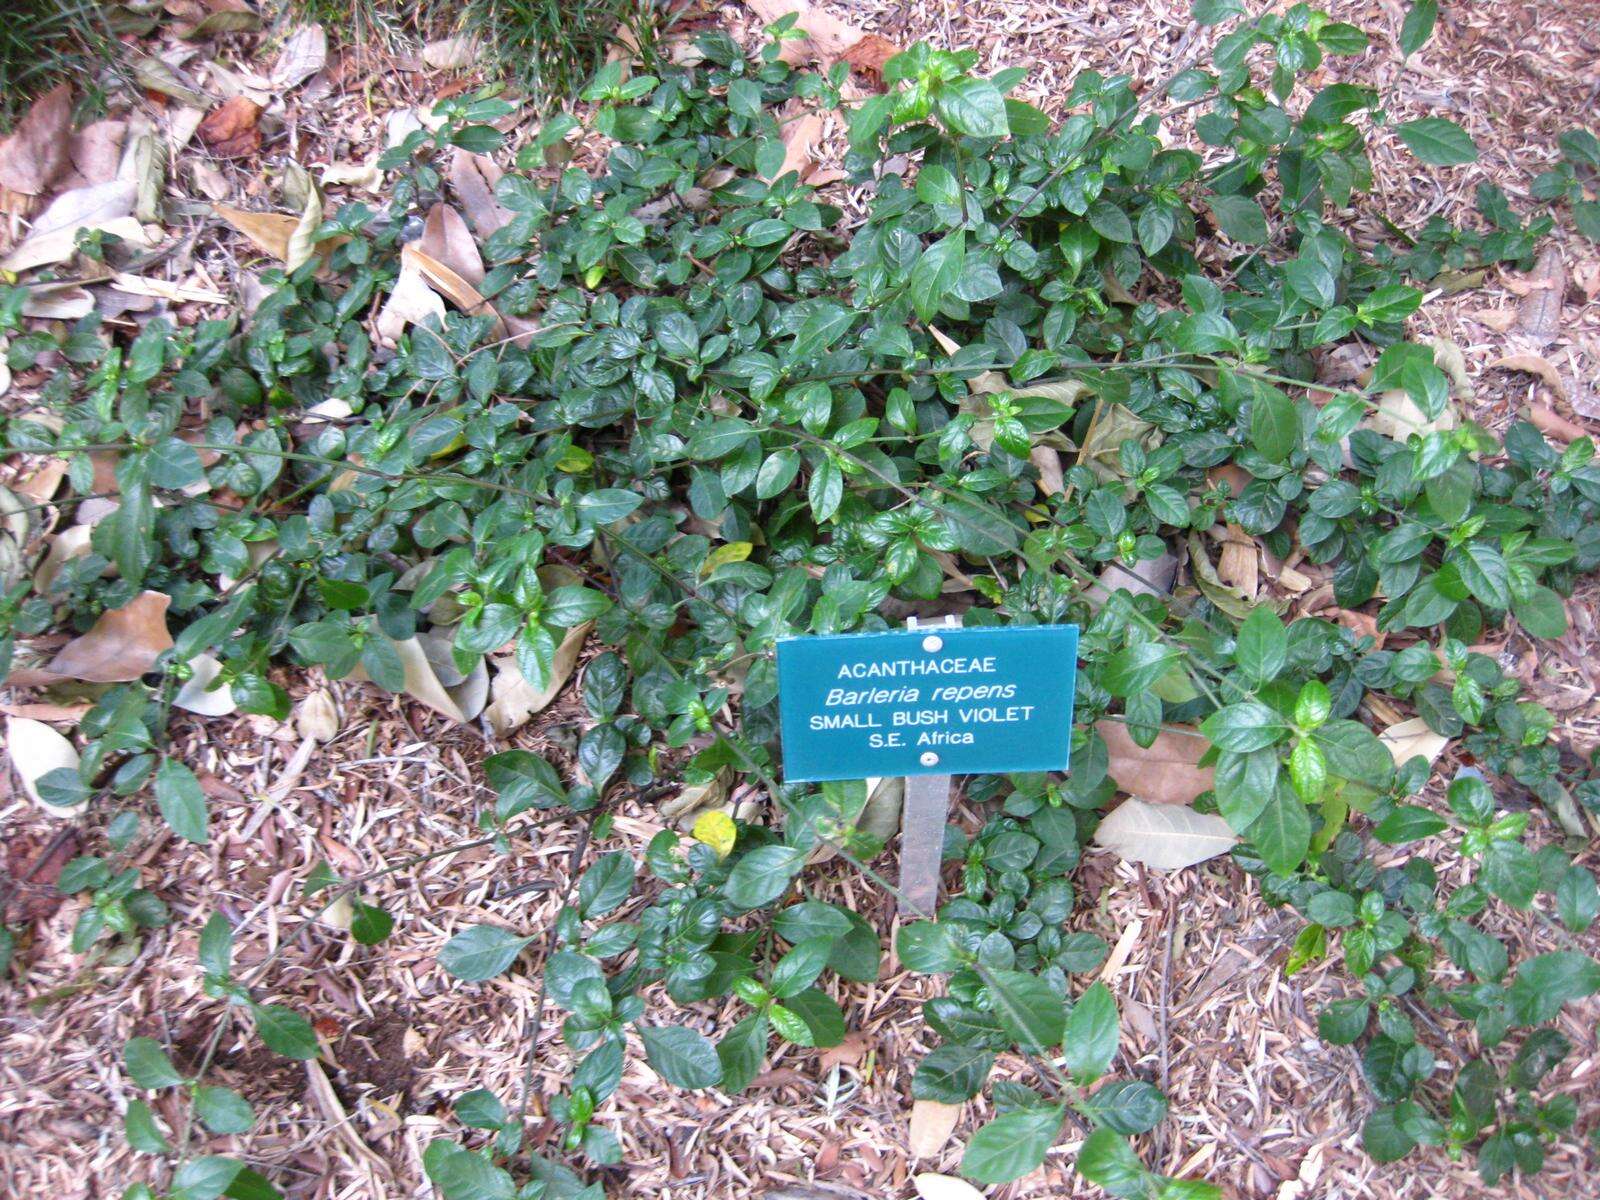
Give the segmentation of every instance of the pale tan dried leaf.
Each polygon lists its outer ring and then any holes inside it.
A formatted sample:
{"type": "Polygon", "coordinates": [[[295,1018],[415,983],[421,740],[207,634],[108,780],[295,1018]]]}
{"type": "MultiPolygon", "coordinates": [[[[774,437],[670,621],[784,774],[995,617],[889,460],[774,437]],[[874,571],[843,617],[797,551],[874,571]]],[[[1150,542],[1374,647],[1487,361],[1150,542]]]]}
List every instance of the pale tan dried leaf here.
{"type": "Polygon", "coordinates": [[[299,173],[297,177],[304,192],[300,215],[286,243],[284,258],[286,270],[292,272],[309,261],[318,252],[314,235],[323,222],[323,207],[321,195],[316,185],[298,164],[294,164],[299,173]]]}
{"type": "Polygon", "coordinates": [[[128,168],[136,188],[134,208],[135,216],[142,221],[157,222],[162,218],[162,202],[166,180],[167,148],[165,142],[149,127],[135,136],[131,142],[128,168]]]}
{"type": "MultiPolygon", "coordinates": [[[[913,1177],[912,1181],[921,1200],[983,1200],[983,1193],[966,1181],[956,1177],[932,1173],[921,1173],[913,1177]]],[[[916,1105],[935,1103],[928,1101],[915,1101],[916,1105]]]]}
{"type": "Polygon", "coordinates": [[[1502,333],[1508,332],[1517,321],[1517,312],[1513,309],[1486,309],[1477,311],[1470,315],[1492,330],[1502,333]]]}
{"type": "Polygon", "coordinates": [[[322,70],[326,62],[328,46],[326,34],[321,24],[310,24],[295,29],[285,40],[272,72],[272,82],[280,89],[294,88],[322,70]]]}
{"type": "Polygon", "coordinates": [[[87,186],[111,181],[117,177],[123,158],[123,143],[128,131],[128,122],[114,119],[103,119],[91,123],[72,135],[68,148],[72,171],[69,182],[72,187],[87,186]]]}
{"type": "Polygon", "coordinates": [[[205,109],[211,102],[206,96],[190,87],[180,79],[175,70],[165,62],[155,56],[146,56],[137,60],[133,66],[134,78],[140,87],[169,96],[189,108],[205,109]]]}
{"type": "Polygon", "coordinates": [[[684,785],[677,796],[662,801],[659,807],[659,814],[664,821],[677,821],[683,829],[692,826],[694,820],[701,812],[727,807],[728,791],[733,778],[730,770],[723,769],[706,781],[684,785]]]}
{"type": "MultiPolygon", "coordinates": [[[[949,1104],[927,1099],[916,1099],[913,1104],[908,1130],[908,1148],[914,1158],[936,1157],[948,1143],[962,1112],[963,1105],[949,1104]]],[[[925,1197],[930,1195],[918,1184],[919,1193],[925,1197]]]]}
{"type": "Polygon", "coordinates": [[[868,33],[844,52],[841,57],[854,71],[860,74],[876,89],[882,90],[884,84],[883,69],[888,60],[900,52],[900,47],[878,34],[868,33]]]}
{"type": "Polygon", "coordinates": [[[28,237],[0,261],[0,268],[15,272],[66,261],[76,253],[78,232],[95,228],[115,235],[136,248],[147,249],[156,245],[143,226],[131,216],[136,190],[130,181],[114,181],[64,193],[43,213],[28,237]]]}
{"type": "Polygon", "coordinates": [[[74,559],[84,556],[89,552],[93,528],[86,524],[78,524],[67,528],[49,540],[47,552],[35,570],[33,578],[36,591],[45,594],[63,566],[74,559]]]}
{"type": "Polygon", "coordinates": [[[803,183],[814,160],[814,150],[823,133],[823,120],[818,114],[807,113],[786,123],[782,129],[781,138],[785,148],[785,156],[773,179],[780,178],[793,170],[803,183]]]}
{"type": "Polygon", "coordinates": [[[464,313],[475,316],[487,313],[496,319],[491,331],[491,337],[498,338],[504,335],[505,327],[496,310],[474,285],[455,270],[422,249],[415,242],[405,246],[402,251],[402,272],[408,264],[416,267],[431,287],[440,293],[464,313]]]}
{"type": "Polygon", "coordinates": [[[248,239],[263,252],[281,261],[287,259],[289,242],[299,225],[299,218],[284,214],[251,212],[228,205],[213,205],[214,213],[248,239]]]}
{"type": "Polygon", "coordinates": [[[58,678],[100,683],[135,681],[152,669],[160,655],[174,645],[166,624],[166,614],[171,599],[164,593],[145,590],[122,608],[106,610],[87,633],[67,643],[49,663],[45,672],[58,678]]]}
{"type": "Polygon", "coordinates": [[[37,784],[43,776],[56,769],[78,769],[80,762],[79,753],[61,733],[40,721],[12,716],[7,721],[6,735],[9,757],[27,795],[45,811],[58,815],[75,815],[87,808],[87,801],[63,808],[48,804],[39,795],[37,784]]]}
{"type": "Polygon", "coordinates": [[[1064,472],[1060,455],[1057,451],[1046,446],[1034,446],[1030,451],[1030,460],[1039,473],[1038,487],[1041,493],[1047,497],[1061,494],[1064,490],[1064,472]]]}
{"type": "Polygon", "coordinates": [[[502,174],[500,168],[487,156],[470,153],[458,148],[453,155],[450,172],[450,183],[465,212],[465,217],[480,238],[486,238],[510,222],[515,214],[498,203],[493,190],[502,174]]]}
{"type": "Polygon", "coordinates": [[[1528,406],[1528,418],[1540,431],[1551,437],[1569,442],[1588,435],[1587,431],[1580,425],[1556,413],[1546,405],[1532,404],[1528,406]]]}
{"type": "Polygon", "coordinates": [[[1449,741],[1447,737],[1435,733],[1420,716],[1397,723],[1379,734],[1379,740],[1389,749],[1397,766],[1401,766],[1413,757],[1420,755],[1430,763],[1435,762],[1449,741]]]}
{"type": "Polygon", "coordinates": [[[405,694],[453,721],[465,725],[482,711],[488,688],[487,669],[481,661],[455,686],[448,687],[441,681],[420,640],[413,637],[394,644],[405,671],[405,694]]]}
{"type": "Polygon", "coordinates": [[[39,285],[28,289],[22,308],[23,316],[60,320],[75,320],[87,315],[94,307],[93,295],[74,281],[39,285]]]}
{"type": "Polygon", "coordinates": [[[404,260],[388,299],[375,318],[375,329],[380,337],[390,343],[397,341],[410,325],[420,323],[432,317],[442,326],[446,312],[443,299],[429,287],[419,266],[404,260]]]}
{"type": "Polygon", "coordinates": [[[1540,378],[1558,398],[1565,399],[1567,395],[1566,387],[1556,367],[1545,357],[1530,352],[1503,357],[1488,364],[1485,370],[1502,370],[1534,375],[1540,378]]]}
{"type": "Polygon", "coordinates": [[[1540,253],[1533,271],[1526,278],[1527,290],[1518,306],[1518,325],[1525,336],[1536,346],[1542,347],[1553,341],[1560,331],[1562,310],[1567,274],[1560,247],[1548,243],[1540,253]]]}
{"type": "Polygon", "coordinates": [[[42,195],[68,160],[72,98],[71,85],[63,83],[40,97],[18,123],[13,132],[0,143],[0,186],[27,195],[42,195]]]}
{"type": "Polygon", "coordinates": [[[384,175],[373,160],[362,163],[332,163],[318,166],[323,186],[351,186],[375,193],[382,189],[384,175]]]}
{"type": "Polygon", "coordinates": [[[111,285],[114,289],[131,295],[146,296],[167,300],[174,303],[192,303],[223,304],[228,302],[228,296],[214,289],[180,284],[166,280],[141,277],[122,272],[111,275],[111,285]]]}
{"type": "Polygon", "coordinates": [[[1095,727],[1107,746],[1109,755],[1108,772],[1123,792],[1154,803],[1185,805],[1213,786],[1213,769],[1199,766],[1199,760],[1210,747],[1209,741],[1191,726],[1175,726],[1161,730],[1149,748],[1140,747],[1132,738],[1125,723],[1103,719],[1095,727]]]}
{"type": "Polygon", "coordinates": [[[302,738],[315,742],[329,742],[339,733],[339,716],[336,704],[331,693],[325,688],[319,688],[308,694],[297,706],[295,712],[295,726],[302,738]]]}
{"type": "Polygon", "coordinates": [[[430,42],[424,45],[421,54],[422,61],[428,66],[437,70],[456,70],[472,66],[480,52],[479,44],[475,38],[467,36],[459,36],[430,42]]]}
{"type": "Polygon", "coordinates": [[[430,209],[425,220],[423,234],[414,244],[418,250],[449,269],[475,289],[481,285],[486,273],[482,258],[472,234],[462,216],[453,207],[439,202],[430,209]]]}
{"type": "Polygon", "coordinates": [[[1125,860],[1158,869],[1178,869],[1194,865],[1228,852],[1238,839],[1220,816],[1197,813],[1187,807],[1151,803],[1131,797],[1107,815],[1097,828],[1094,839],[1096,845],[1114,852],[1125,860]]]}
{"type": "Polygon", "coordinates": [[[523,677],[512,655],[495,660],[497,672],[491,686],[493,699],[483,714],[496,736],[501,738],[525,724],[532,716],[549,705],[571,677],[584,641],[593,627],[593,622],[587,622],[566,632],[553,657],[548,684],[543,688],[535,688],[523,677]]]}
{"type": "Polygon", "coordinates": [[[236,704],[231,691],[231,685],[224,683],[219,687],[212,687],[221,672],[221,663],[211,654],[200,654],[190,661],[191,676],[182,685],[173,700],[174,706],[199,715],[215,717],[229,715],[236,711],[236,704]]]}

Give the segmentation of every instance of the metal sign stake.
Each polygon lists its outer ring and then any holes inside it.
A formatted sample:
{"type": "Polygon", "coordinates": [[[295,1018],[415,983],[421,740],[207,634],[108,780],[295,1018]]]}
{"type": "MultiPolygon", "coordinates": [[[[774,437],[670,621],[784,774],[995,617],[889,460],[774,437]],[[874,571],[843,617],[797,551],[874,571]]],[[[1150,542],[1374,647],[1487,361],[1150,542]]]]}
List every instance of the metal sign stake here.
{"type": "MultiPolygon", "coordinates": [[[[902,917],[932,919],[936,911],[944,840],[951,792],[952,776],[947,774],[906,776],[902,809],[898,909],[902,917]]],[[[934,654],[943,648],[943,642],[936,631],[941,628],[960,628],[960,617],[948,614],[940,625],[922,626],[914,615],[907,618],[907,630],[929,629],[922,643],[923,650],[934,654]]],[[[938,754],[932,750],[922,753],[923,766],[937,766],[938,754]]]]}

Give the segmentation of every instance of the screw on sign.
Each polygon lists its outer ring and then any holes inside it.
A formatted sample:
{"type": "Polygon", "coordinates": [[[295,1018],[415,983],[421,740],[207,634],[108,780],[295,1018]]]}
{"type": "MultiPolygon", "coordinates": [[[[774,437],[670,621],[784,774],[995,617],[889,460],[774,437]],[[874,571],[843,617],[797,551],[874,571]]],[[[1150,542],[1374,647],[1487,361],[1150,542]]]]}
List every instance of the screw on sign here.
{"type": "Polygon", "coordinates": [[[933,916],[952,775],[1066,770],[1069,766],[1078,628],[1068,625],[963,628],[954,615],[930,629],[911,618],[905,631],[785,638],[777,647],[780,720],[785,779],[792,782],[905,776],[900,879],[901,907],[914,915],[933,916]]]}

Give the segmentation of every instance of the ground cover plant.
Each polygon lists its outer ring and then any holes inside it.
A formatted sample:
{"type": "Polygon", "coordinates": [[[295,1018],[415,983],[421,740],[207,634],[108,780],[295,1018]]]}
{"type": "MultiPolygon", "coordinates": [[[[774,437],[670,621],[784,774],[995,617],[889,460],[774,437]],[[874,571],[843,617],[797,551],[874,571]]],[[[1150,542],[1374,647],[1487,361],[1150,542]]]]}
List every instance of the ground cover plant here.
{"type": "MultiPolygon", "coordinates": [[[[689,61],[647,76],[612,62],[583,90],[584,117],[553,115],[494,190],[510,219],[484,243],[486,273],[470,282],[419,241],[453,149],[495,151],[509,104],[492,92],[450,98],[381,163],[402,175],[393,195],[300,220],[274,291],[249,318],[116,337],[88,317],[61,335],[23,322],[24,287],[0,300],[12,369],[60,353],[41,408],[6,420],[7,453],[63,459],[73,504],[115,499],[82,550],[43,579],[13,569],[4,609],[15,681],[100,683],[74,759],[31,780],[43,802],[104,818],[104,849],[70,864],[59,886],[92,895],[74,940],[86,955],[168,919],[131,860],[155,813],[181,839],[207,841],[206,799],[192,768],[165,751],[168,708],[199,673],[248,711],[287,717],[283,662],[407,690],[419,635],[461,680],[508,645],[527,688],[559,682],[587,628],[603,646],[578,684],[590,717],[570,763],[514,748],[485,764],[498,799],[484,839],[505,847],[543,821],[582,821],[595,851],[548,940],[487,924],[453,937],[440,961],[464,986],[531,967],[573,1053],[570,1082],[558,1096],[462,1094],[455,1112],[472,1134],[433,1143],[425,1167],[445,1197],[597,1195],[620,1146],[603,1118],[631,1044],[673,1086],[738,1092],[760,1069],[772,1040],[826,1047],[847,1030],[825,981],[877,977],[881,939],[856,913],[808,895],[806,863],[833,852],[887,886],[873,862],[888,831],[865,782],[809,788],[780,782],[771,645],[778,635],[886,628],[908,602],[969,599],[968,624],[1081,621],[1085,635],[1072,775],[974,780],[994,816],[976,837],[946,844],[964,866],[955,896],[898,933],[898,961],[946,982],[924,1013],[940,1043],[917,1071],[915,1097],[946,1105],[985,1093],[997,1115],[970,1138],[962,1171],[979,1184],[1017,1179],[1070,1139],[1080,1175],[1114,1195],[1186,1197],[1218,1190],[1147,1170],[1133,1140],[1164,1121],[1168,1102],[1148,1079],[1112,1078],[1119,1023],[1098,937],[1063,933],[1083,845],[1115,842],[1110,738],[1202,742],[1215,782],[1170,832],[1226,846],[1268,897],[1305,918],[1288,969],[1334,954],[1349,968],[1350,996],[1318,1014],[1327,1041],[1358,1046],[1374,1105],[1363,1142],[1383,1162],[1431,1145],[1474,1158],[1485,1180],[1537,1169],[1550,1140],[1591,1135],[1594,1117],[1543,1088],[1571,1049],[1550,1023],[1564,1004],[1600,990],[1600,967],[1575,947],[1515,962],[1479,918],[1506,907],[1579,933],[1600,911],[1594,879],[1560,846],[1530,847],[1504,793],[1524,788],[1581,830],[1587,767],[1560,759],[1550,717],[1475,643],[1507,621],[1543,639],[1566,631],[1565,592],[1600,563],[1600,476],[1586,438],[1561,448],[1521,421],[1498,438],[1463,417],[1450,348],[1408,339],[1405,325],[1440,269],[1531,259],[1539,232],[1486,192],[1487,234],[1433,228],[1413,245],[1358,249],[1333,221],[1367,182],[1366,138],[1400,138],[1422,162],[1445,170],[1475,155],[1470,137],[1443,116],[1390,125],[1373,89],[1301,84],[1326,55],[1360,51],[1366,35],[1304,6],[1256,16],[1229,0],[1200,0],[1195,18],[1218,31],[1210,57],[1141,102],[1125,79],[1080,75],[1061,125],[1008,94],[1022,75],[976,76],[972,56],[916,45],[883,64],[884,92],[846,99],[844,74],[796,71],[778,56],[792,21],[758,60],[709,31],[689,61]],[[1248,604],[1217,578],[1200,534],[1219,522],[1332,570],[1338,604],[1371,615],[1372,633],[1248,604]],[[847,113],[850,174],[873,198],[856,226],[784,169],[792,100],[847,113]],[[751,784],[760,801],[656,837],[641,862],[607,844],[615,804],[679,776],[717,796],[751,784]],[[1426,797],[1427,757],[1398,758],[1371,726],[1375,698],[1463,745],[1483,768],[1426,797]],[[172,643],[88,676],[119,632],[156,623],[172,643]],[[1422,852],[1395,866],[1391,849],[1456,842],[1472,877],[1441,879],[1422,852]],[[1329,385],[1317,363],[1342,344],[1373,349],[1370,375],[1329,385]],[[1197,594],[1181,598],[1148,584],[1175,550],[1188,552],[1197,594]],[[561,1125],[557,1152],[528,1153],[524,1120],[535,1101],[561,1125]],[[709,1039],[681,1009],[731,997],[741,1015],[709,1039]],[[1177,111],[1198,112],[1194,148],[1157,136],[1177,111]],[[604,144],[595,168],[559,164],[577,139],[604,144]],[[79,635],[48,659],[28,644],[53,630],[79,635]],[[1094,589],[1109,566],[1142,587],[1094,589]]],[[[198,1071],[181,1071],[152,1037],[129,1042],[124,1062],[135,1089],[188,1093],[193,1119],[163,1131],[145,1099],[128,1106],[127,1137],[173,1169],[133,1195],[268,1195],[271,1184],[238,1159],[194,1152],[200,1134],[248,1131],[248,1099],[205,1079],[212,1052],[236,1018],[290,1059],[320,1053],[306,1016],[263,999],[272,961],[236,970],[228,919],[213,914],[197,944],[207,996],[225,1003],[198,1071]]],[[[382,881],[322,869],[303,890],[350,909],[350,936],[369,945],[405,935],[383,908],[382,881]]],[[[1435,6],[1417,4],[1403,48],[1425,41],[1435,6]]]]}

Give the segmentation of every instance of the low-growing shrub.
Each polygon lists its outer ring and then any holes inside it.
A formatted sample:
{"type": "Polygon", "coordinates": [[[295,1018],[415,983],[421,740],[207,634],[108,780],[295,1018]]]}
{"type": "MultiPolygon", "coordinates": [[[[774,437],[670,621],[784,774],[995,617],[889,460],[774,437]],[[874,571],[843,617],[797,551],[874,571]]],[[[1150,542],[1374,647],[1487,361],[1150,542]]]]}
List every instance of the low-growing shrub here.
{"type": "MultiPolygon", "coordinates": [[[[528,683],[542,687],[569,632],[590,622],[604,651],[584,665],[579,692],[590,716],[570,766],[518,748],[489,757],[489,841],[507,846],[531,820],[580,820],[601,848],[615,803],[663,780],[757,786],[758,812],[594,857],[544,937],[484,922],[451,938],[439,963],[468,986],[536,960],[574,1064],[547,1110],[561,1126],[556,1158],[526,1152],[528,1098],[469,1092],[456,1108],[478,1143],[436,1140],[424,1163],[446,1198],[599,1195],[577,1172],[621,1154],[603,1115],[632,1043],[670,1085],[738,1092],[757,1074],[773,1038],[807,1048],[838,1043],[848,1020],[824,980],[876,978],[880,935],[856,913],[806,892],[806,862],[824,847],[877,878],[866,785],[780,783],[772,645],[779,635],[888,628],[897,605],[966,593],[968,625],[1080,621],[1082,663],[1071,775],[972,780],[994,815],[977,837],[947,845],[966,864],[957,895],[898,934],[900,963],[947,979],[924,1013],[940,1043],[917,1068],[914,1096],[953,1104],[986,1093],[995,1115],[969,1139],[962,1170],[984,1184],[1024,1176],[1072,1129],[1078,1173],[1117,1196],[1214,1197],[1217,1187],[1153,1174],[1129,1141],[1164,1119],[1168,1101],[1148,1080],[1117,1078],[1118,1006],[1104,983],[1081,986],[1107,949],[1094,935],[1066,931],[1080,851],[1116,788],[1099,722],[1120,721],[1140,746],[1172,724],[1199,726],[1217,783],[1199,802],[1244,838],[1233,857],[1269,901],[1305,917],[1288,965],[1342,957],[1350,992],[1318,1015],[1327,1040],[1357,1045],[1373,1103],[1363,1141],[1384,1162],[1426,1145],[1473,1155],[1485,1180],[1529,1170],[1580,1120],[1572,1096],[1541,1097],[1571,1047],[1551,1023],[1565,1003],[1600,989],[1600,967],[1575,946],[1516,962],[1478,918],[1507,908],[1584,931],[1600,906],[1593,878],[1558,846],[1529,849],[1512,790],[1571,805],[1551,718],[1476,642],[1510,621],[1535,638],[1565,631],[1564,595],[1600,562],[1600,474],[1587,439],[1561,449],[1520,420],[1497,438],[1458,408],[1449,349],[1408,339],[1419,275],[1532,253],[1535,237],[1490,190],[1484,236],[1435,227],[1410,247],[1362,253],[1332,220],[1370,181],[1367,140],[1399,138],[1426,165],[1470,161],[1471,138],[1438,116],[1391,126],[1372,88],[1300,83],[1328,54],[1362,54],[1367,36],[1304,5],[1248,19],[1236,0],[1198,0],[1202,23],[1229,22],[1206,68],[1186,69],[1143,105],[1124,77],[1078,76],[1060,123],[1009,95],[1024,73],[973,74],[974,55],[914,45],[884,66],[885,93],[845,103],[843,67],[813,75],[705,32],[693,63],[646,76],[608,64],[584,90],[588,119],[558,114],[521,148],[495,193],[513,219],[486,240],[485,303],[375,342],[366,317],[396,282],[420,198],[437,193],[448,148],[492,149],[509,106],[490,94],[442,101],[438,131],[419,131],[382,162],[401,175],[387,206],[346,205],[314,233],[320,252],[284,276],[249,320],[151,325],[125,345],[90,317],[64,333],[24,329],[16,288],[0,304],[13,369],[59,351],[41,409],[6,421],[8,452],[65,457],[74,502],[103,491],[113,462],[117,507],[42,594],[17,581],[3,603],[8,638],[85,628],[146,590],[166,595],[176,643],[150,678],[107,687],[83,722],[82,764],[39,781],[53,803],[93,801],[106,818],[106,853],[70,869],[99,914],[82,948],[164,918],[126,858],[141,834],[146,794],[182,838],[207,839],[206,803],[191,771],[164,752],[167,708],[192,659],[209,651],[245,711],[289,715],[273,663],[405,686],[397,642],[442,629],[462,671],[509,644],[528,683]],[[1198,536],[1220,521],[1327,571],[1338,607],[1368,610],[1386,640],[1228,589],[1198,536]],[[849,178],[869,195],[858,223],[782,168],[785,108],[794,98],[844,114],[849,178]],[[1416,713],[1500,781],[1463,775],[1430,800],[1426,758],[1397,763],[1370,726],[1370,699],[1416,713]],[[1193,589],[1089,592],[1109,564],[1139,575],[1174,550],[1189,552],[1193,589]],[[1325,351],[1352,341],[1374,352],[1362,385],[1318,382],[1325,351]],[[610,140],[597,169],[547,168],[549,150],[575,132],[610,140]],[[677,1008],[732,997],[742,1015],[712,1040],[677,1008]],[[1195,146],[1167,143],[1166,121],[1193,109],[1195,146]],[[1448,846],[1471,868],[1444,881],[1428,856],[1448,846]],[[300,419],[332,398],[349,416],[300,419]],[[1034,1069],[991,1077],[1006,1054],[1034,1069]]],[[[206,993],[241,1016],[281,1055],[316,1056],[312,1026],[232,967],[228,921],[213,914],[199,941],[206,993]]],[[[138,1149],[174,1156],[173,1196],[267,1195],[267,1183],[235,1160],[176,1150],[137,1099],[127,1129],[138,1149]]],[[[154,1040],[126,1047],[136,1088],[188,1088],[204,1127],[234,1133],[251,1124],[243,1098],[177,1071],[154,1040]]],[[[394,933],[378,877],[346,881],[319,867],[306,893],[355,901],[352,937],[375,943],[394,933]]]]}

